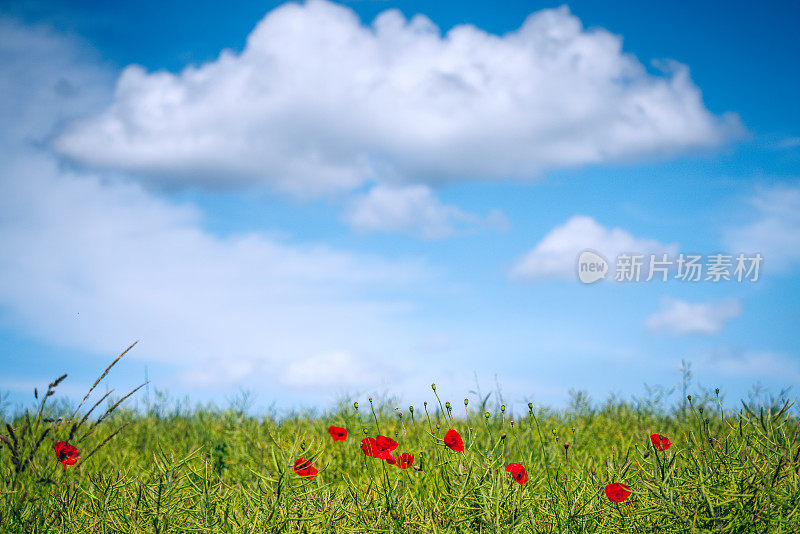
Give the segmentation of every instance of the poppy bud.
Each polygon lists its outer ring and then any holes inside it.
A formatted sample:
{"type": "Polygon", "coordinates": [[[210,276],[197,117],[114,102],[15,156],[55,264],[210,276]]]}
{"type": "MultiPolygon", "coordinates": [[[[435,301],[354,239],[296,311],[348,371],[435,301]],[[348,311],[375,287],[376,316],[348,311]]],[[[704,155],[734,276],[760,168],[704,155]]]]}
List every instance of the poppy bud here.
{"type": "Polygon", "coordinates": [[[413,404],[412,406],[409,406],[409,410],[413,415],[414,409],[413,404]]]}
{"type": "Polygon", "coordinates": [[[570,445],[568,442],[565,442],[563,445],[563,446],[566,452],[569,449],[570,445]]]}
{"type": "Polygon", "coordinates": [[[687,395],[687,400],[691,401],[692,399],[692,395],[687,395]]]}
{"type": "Polygon", "coordinates": [[[501,412],[504,413],[506,409],[506,406],[505,405],[501,405],[501,412]]]}
{"type": "Polygon", "coordinates": [[[354,407],[357,411],[358,409],[358,402],[354,402],[354,407]]]}
{"type": "Polygon", "coordinates": [[[427,407],[427,403],[428,405],[427,401],[424,401],[424,407],[427,407]]]}
{"type": "Polygon", "coordinates": [[[373,402],[373,401],[372,397],[369,397],[368,400],[371,405],[373,402]]]}
{"type": "Polygon", "coordinates": [[[502,439],[500,440],[505,440],[507,438],[507,434],[506,433],[502,433],[500,437],[502,439]]]}
{"type": "Polygon", "coordinates": [[[716,387],[715,392],[718,397],[720,391],[720,390],[721,389],[717,388],[716,387]]]}
{"type": "Polygon", "coordinates": [[[531,402],[529,402],[528,405],[530,411],[534,410],[533,409],[533,403],[531,402]]]}
{"type": "Polygon", "coordinates": [[[699,407],[698,410],[701,415],[703,412],[704,411],[702,407],[699,407]]]}
{"type": "Polygon", "coordinates": [[[301,443],[301,450],[305,450],[306,444],[304,440],[301,443]]]}
{"type": "Polygon", "coordinates": [[[485,412],[485,418],[487,421],[490,417],[490,414],[487,410],[487,412],[485,412]]]}
{"type": "Polygon", "coordinates": [[[466,397],[464,400],[464,405],[467,406],[469,401],[468,400],[466,397]]]}
{"type": "Polygon", "coordinates": [[[510,420],[510,424],[513,429],[514,423],[514,421],[512,420],[510,420]]]}
{"type": "Polygon", "coordinates": [[[431,386],[433,391],[436,391],[436,384],[434,383],[433,382],[431,386]]]}
{"type": "Polygon", "coordinates": [[[445,404],[446,408],[449,410],[451,409],[451,405],[449,401],[448,400],[445,404]]]}

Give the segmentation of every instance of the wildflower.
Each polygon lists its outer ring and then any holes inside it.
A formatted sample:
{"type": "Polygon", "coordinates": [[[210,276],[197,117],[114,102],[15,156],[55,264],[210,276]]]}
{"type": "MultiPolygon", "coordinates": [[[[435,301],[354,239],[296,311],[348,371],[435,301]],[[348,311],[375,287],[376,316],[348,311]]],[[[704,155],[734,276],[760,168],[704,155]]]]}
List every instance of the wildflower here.
{"type": "Polygon", "coordinates": [[[294,472],[299,476],[308,478],[310,480],[318,474],[318,470],[311,465],[311,461],[307,461],[302,457],[301,457],[295,461],[294,466],[294,472]]]}
{"type": "Polygon", "coordinates": [[[652,443],[655,449],[661,451],[668,449],[671,445],[671,441],[665,436],[657,434],[652,434],[650,437],[652,443]]]}
{"type": "Polygon", "coordinates": [[[397,448],[398,445],[396,441],[386,436],[379,435],[375,438],[367,437],[361,440],[361,448],[365,455],[376,458],[387,460],[392,456],[391,451],[397,448]]]}
{"type": "Polygon", "coordinates": [[[77,448],[67,442],[60,441],[55,444],[54,448],[57,460],[63,464],[64,472],[66,472],[67,465],[72,465],[76,464],[79,457],[79,452],[77,448]]]}
{"type": "Polygon", "coordinates": [[[610,501],[615,503],[624,502],[631,495],[630,487],[624,484],[620,483],[612,483],[605,486],[605,492],[607,496],[610,501]]]}
{"type": "Polygon", "coordinates": [[[444,440],[446,446],[453,450],[457,452],[463,451],[465,448],[464,443],[461,437],[457,431],[453,429],[449,429],[445,435],[444,440]]]}
{"type": "Polygon", "coordinates": [[[343,441],[347,439],[348,434],[346,429],[341,427],[336,426],[332,426],[328,428],[328,432],[331,436],[334,441],[343,441]]]}
{"type": "Polygon", "coordinates": [[[520,484],[524,484],[528,482],[527,474],[525,468],[521,464],[517,463],[510,463],[506,466],[505,470],[510,473],[514,479],[520,484]]]}
{"type": "Polygon", "coordinates": [[[397,464],[401,469],[407,469],[413,465],[414,455],[407,453],[403,453],[399,458],[397,464]]]}

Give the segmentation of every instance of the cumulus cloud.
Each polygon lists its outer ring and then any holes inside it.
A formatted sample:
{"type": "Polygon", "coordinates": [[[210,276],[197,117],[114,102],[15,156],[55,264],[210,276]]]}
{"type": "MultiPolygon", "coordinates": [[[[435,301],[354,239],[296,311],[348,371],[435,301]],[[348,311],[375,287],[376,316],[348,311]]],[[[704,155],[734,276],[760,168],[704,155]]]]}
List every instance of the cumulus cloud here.
{"type": "Polygon", "coordinates": [[[749,200],[746,218],[750,220],[742,225],[729,228],[725,234],[725,241],[733,252],[750,254],[761,253],[763,260],[762,271],[767,270],[774,272],[786,271],[800,265],[800,181],[759,188],[749,200]]]}
{"type": "Polygon", "coordinates": [[[0,32],[0,82],[4,84],[4,105],[20,122],[0,124],[0,170],[0,318],[6,326],[54,346],[74,348],[89,354],[118,353],[120,346],[138,337],[141,342],[131,357],[172,364],[182,370],[185,384],[225,386],[258,373],[271,385],[280,385],[281,376],[294,376],[286,365],[313,357],[320,366],[337,364],[336,349],[353,354],[382,353],[392,358],[407,349],[397,330],[411,303],[402,297],[403,288],[428,281],[428,268],[416,260],[393,260],[255,232],[220,236],[205,230],[202,213],[195,206],[155,196],[139,184],[100,174],[65,170],[42,142],[62,119],[85,113],[80,94],[98,93],[96,68],[74,64],[69,40],[9,23],[10,33],[0,32]],[[14,37],[37,43],[26,62],[26,51],[14,49],[14,37]],[[74,90],[61,91],[65,79],[74,90]]]}
{"type": "Polygon", "coordinates": [[[197,184],[211,188],[260,183],[305,196],[350,190],[367,182],[432,183],[448,180],[530,178],[552,168],[624,161],[717,145],[739,134],[741,127],[735,115],[715,116],[708,111],[685,66],[667,62],[661,75],[650,74],[635,57],[622,52],[621,38],[601,29],[586,30],[566,7],[533,12],[518,29],[498,37],[471,25],[458,25],[443,35],[431,21],[420,14],[407,21],[398,10],[385,11],[368,27],[347,7],[320,0],[311,0],[303,4],[288,3],[269,12],[252,31],[241,54],[226,50],[215,60],[174,74],[129,65],[119,77],[112,104],[92,118],[75,123],[54,141],[63,155],[94,168],[130,171],[170,185],[197,184]]]}
{"type": "Polygon", "coordinates": [[[344,215],[345,221],[356,230],[364,232],[375,231],[417,234],[426,239],[435,239],[449,236],[456,233],[480,229],[507,229],[509,224],[503,213],[494,209],[484,218],[472,213],[466,212],[454,206],[442,204],[431,189],[425,185],[397,186],[377,185],[366,194],[353,199],[344,215]]]}
{"type": "Polygon", "coordinates": [[[527,281],[535,281],[547,279],[562,279],[575,280],[577,260],[580,253],[585,250],[592,250],[601,254],[613,269],[613,265],[619,253],[638,254],[675,254],[677,247],[673,245],[665,245],[656,240],[636,237],[624,229],[604,227],[591,217],[575,215],[564,224],[553,229],[531,250],[519,259],[511,269],[512,277],[527,281]]]}
{"type": "Polygon", "coordinates": [[[727,299],[698,303],[694,303],[672,298],[663,298],[661,309],[648,317],[645,322],[646,327],[655,333],[664,333],[675,336],[681,336],[693,334],[710,335],[718,334],[728,322],[740,316],[742,311],[741,303],[734,299],[727,299]]]}

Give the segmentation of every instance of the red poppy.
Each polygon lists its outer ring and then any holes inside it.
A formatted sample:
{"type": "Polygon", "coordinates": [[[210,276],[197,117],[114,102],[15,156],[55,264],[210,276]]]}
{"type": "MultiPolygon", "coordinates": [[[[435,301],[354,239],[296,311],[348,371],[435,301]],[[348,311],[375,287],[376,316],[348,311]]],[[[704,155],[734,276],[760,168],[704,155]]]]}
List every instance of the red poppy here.
{"type": "Polygon", "coordinates": [[[525,468],[521,464],[517,463],[511,463],[506,466],[505,470],[510,473],[511,473],[513,478],[520,484],[524,484],[528,482],[527,474],[525,468]]]}
{"type": "Polygon", "coordinates": [[[294,471],[298,476],[305,477],[311,479],[318,474],[318,470],[311,465],[311,460],[307,461],[302,457],[301,457],[295,461],[294,466],[294,471]]]}
{"type": "Polygon", "coordinates": [[[444,438],[445,445],[451,449],[458,452],[463,451],[465,448],[464,443],[461,437],[457,431],[453,429],[449,429],[446,434],[444,438]]]}
{"type": "Polygon", "coordinates": [[[343,441],[347,439],[348,434],[346,429],[341,427],[335,426],[329,426],[328,432],[331,436],[334,441],[343,441]]]}
{"type": "Polygon", "coordinates": [[[398,443],[394,440],[388,437],[379,434],[376,438],[377,446],[378,444],[379,449],[387,451],[393,451],[398,447],[398,443]]]}
{"type": "Polygon", "coordinates": [[[54,448],[57,460],[63,464],[64,472],[66,472],[66,465],[74,465],[77,461],[79,457],[79,452],[77,448],[67,442],[60,441],[55,444],[54,448]]]}
{"type": "Polygon", "coordinates": [[[612,502],[617,503],[625,501],[631,495],[630,487],[624,484],[620,483],[612,483],[605,486],[605,492],[608,498],[612,502]]]}
{"type": "Polygon", "coordinates": [[[391,452],[387,451],[384,453],[386,454],[386,458],[385,459],[387,463],[391,465],[395,465],[397,463],[397,459],[391,452]]]}
{"type": "Polygon", "coordinates": [[[395,449],[398,445],[394,440],[385,436],[378,435],[377,438],[367,437],[361,440],[361,448],[365,455],[376,458],[387,460],[392,456],[391,451],[395,449]]]}
{"type": "Polygon", "coordinates": [[[397,464],[401,469],[407,469],[412,466],[414,458],[413,454],[407,453],[403,453],[399,458],[397,464]]]}
{"type": "Polygon", "coordinates": [[[668,449],[671,445],[671,441],[665,436],[657,434],[652,434],[650,437],[652,443],[655,449],[662,451],[668,449]]]}

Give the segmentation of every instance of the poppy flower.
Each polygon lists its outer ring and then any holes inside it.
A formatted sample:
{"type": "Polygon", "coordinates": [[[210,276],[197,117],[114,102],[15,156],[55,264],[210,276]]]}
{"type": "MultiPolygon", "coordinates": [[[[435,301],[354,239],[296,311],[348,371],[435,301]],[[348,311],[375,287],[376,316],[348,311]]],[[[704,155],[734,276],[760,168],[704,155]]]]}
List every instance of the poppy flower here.
{"type": "Polygon", "coordinates": [[[74,465],[77,461],[79,457],[79,452],[77,448],[67,442],[59,441],[54,446],[55,453],[58,461],[62,463],[64,468],[65,473],[67,465],[74,465]]]}
{"type": "Polygon", "coordinates": [[[657,434],[652,434],[650,437],[652,443],[655,449],[661,451],[668,449],[671,445],[671,441],[665,436],[657,434]]]}
{"type": "Polygon", "coordinates": [[[294,466],[294,471],[297,475],[302,477],[306,477],[310,480],[318,474],[318,470],[311,465],[311,460],[307,461],[302,457],[301,457],[295,461],[294,466]]]}
{"type": "Polygon", "coordinates": [[[524,484],[528,482],[527,474],[525,468],[521,464],[517,463],[510,463],[506,466],[505,470],[510,473],[514,479],[520,484],[524,484]]]}
{"type": "Polygon", "coordinates": [[[397,459],[391,452],[387,451],[384,453],[386,454],[386,458],[385,459],[387,463],[391,465],[395,465],[397,463],[397,459]]]}
{"type": "Polygon", "coordinates": [[[605,486],[605,492],[608,498],[612,502],[617,503],[625,501],[631,495],[630,487],[624,484],[620,483],[612,483],[605,486]]]}
{"type": "Polygon", "coordinates": [[[407,453],[403,453],[399,458],[397,464],[401,469],[407,469],[413,465],[414,455],[407,453]]]}
{"type": "Polygon", "coordinates": [[[445,435],[444,440],[446,446],[453,450],[458,452],[463,451],[465,447],[462,439],[460,435],[457,431],[453,429],[449,429],[445,435]]]}
{"type": "Polygon", "coordinates": [[[334,441],[343,441],[347,439],[348,434],[346,429],[341,427],[335,426],[329,426],[328,432],[331,436],[334,441]]]}
{"type": "Polygon", "coordinates": [[[398,445],[396,441],[388,437],[379,434],[376,438],[376,442],[380,450],[388,451],[392,451],[396,449],[398,445]]]}
{"type": "Polygon", "coordinates": [[[378,435],[377,438],[367,437],[361,440],[361,448],[364,454],[371,457],[387,460],[393,456],[390,452],[399,446],[394,440],[385,436],[378,435]]]}

